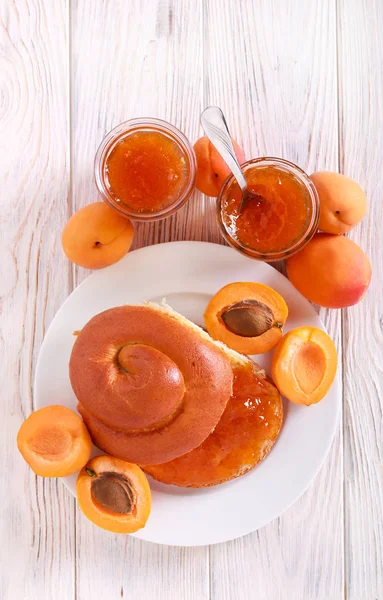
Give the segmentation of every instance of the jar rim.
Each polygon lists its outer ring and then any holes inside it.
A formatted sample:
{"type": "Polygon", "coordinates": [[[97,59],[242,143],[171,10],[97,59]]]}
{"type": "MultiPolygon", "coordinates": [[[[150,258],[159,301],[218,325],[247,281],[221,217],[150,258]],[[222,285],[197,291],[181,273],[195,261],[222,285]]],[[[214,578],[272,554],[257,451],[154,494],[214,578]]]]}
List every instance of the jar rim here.
{"type": "Polygon", "coordinates": [[[226,227],[222,215],[222,201],[225,196],[225,194],[235,181],[234,175],[230,174],[223,183],[218,195],[216,205],[216,215],[221,233],[228,244],[241,253],[249,257],[266,262],[272,262],[285,259],[291,256],[303,248],[311,239],[317,230],[320,212],[320,205],[318,193],[314,184],[306,172],[297,165],[284,159],[276,157],[259,157],[244,162],[241,166],[245,173],[249,168],[255,167],[272,166],[279,167],[295,176],[308,192],[311,203],[311,217],[309,221],[299,237],[289,246],[280,250],[267,252],[262,253],[243,244],[237,239],[231,236],[226,227]]]}
{"type": "Polygon", "coordinates": [[[167,121],[160,119],[148,117],[139,117],[122,122],[107,133],[101,142],[96,153],[94,163],[94,171],[95,181],[99,192],[104,202],[124,216],[136,221],[148,222],[164,218],[173,214],[186,203],[194,189],[196,176],[196,159],[193,147],[184,133],[167,121]],[[185,187],[175,201],[162,209],[157,211],[143,212],[137,212],[122,203],[118,203],[111,195],[106,184],[105,171],[106,162],[115,146],[124,138],[138,131],[156,131],[165,134],[176,143],[188,161],[189,171],[185,187]]]}

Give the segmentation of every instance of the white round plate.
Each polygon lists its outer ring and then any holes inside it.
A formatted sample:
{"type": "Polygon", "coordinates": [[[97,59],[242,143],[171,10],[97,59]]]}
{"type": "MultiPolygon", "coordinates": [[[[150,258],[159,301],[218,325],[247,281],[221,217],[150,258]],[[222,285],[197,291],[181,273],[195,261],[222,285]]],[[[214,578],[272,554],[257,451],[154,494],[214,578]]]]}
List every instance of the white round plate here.
{"type": "MultiPolygon", "coordinates": [[[[209,298],[225,284],[236,281],[258,281],[273,287],[285,298],[290,310],[285,331],[305,324],[325,329],[312,305],[300,295],[286,278],[269,265],[249,259],[225,246],[199,242],[172,242],[144,248],[130,253],[117,264],[94,273],[75,289],[58,312],[50,326],[41,349],[35,378],[35,399],[37,408],[52,404],[62,404],[76,411],[76,399],[69,382],[68,365],[74,339],[73,332],[82,328],[91,317],[106,309],[124,304],[134,304],[149,300],[166,300],[173,308],[198,324],[203,324],[203,313],[209,298]]],[[[134,535],[138,538],[156,543],[184,546],[196,546],[228,541],[256,530],[278,516],[302,495],[318,471],[329,449],[336,427],[341,400],[339,384],[336,380],[327,395],[318,405],[306,407],[284,402],[285,413],[282,431],[270,454],[256,469],[233,481],[210,488],[194,490],[169,486],[150,480],[152,491],[152,512],[145,528],[134,535]]],[[[260,365],[269,371],[271,352],[255,358],[260,365]]],[[[75,476],[64,478],[64,484],[75,494],[75,476]]]]}

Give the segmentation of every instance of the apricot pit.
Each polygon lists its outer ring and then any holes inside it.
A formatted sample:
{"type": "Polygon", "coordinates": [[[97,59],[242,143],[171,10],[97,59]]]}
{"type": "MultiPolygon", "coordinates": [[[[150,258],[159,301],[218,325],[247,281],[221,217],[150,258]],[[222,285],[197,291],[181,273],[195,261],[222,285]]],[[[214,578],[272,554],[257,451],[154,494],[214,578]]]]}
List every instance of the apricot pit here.
{"type": "Polygon", "coordinates": [[[281,324],[273,322],[273,314],[269,307],[263,303],[252,299],[238,302],[230,306],[225,308],[221,314],[221,318],[228,330],[237,335],[245,337],[257,337],[265,333],[273,326],[281,326],[281,324]]]}
{"type": "Polygon", "coordinates": [[[92,494],[95,500],[105,508],[110,510],[115,513],[124,514],[132,512],[134,504],[134,496],[131,484],[123,475],[110,472],[103,473],[97,478],[95,473],[88,469],[87,474],[95,478],[92,484],[92,494]]]}

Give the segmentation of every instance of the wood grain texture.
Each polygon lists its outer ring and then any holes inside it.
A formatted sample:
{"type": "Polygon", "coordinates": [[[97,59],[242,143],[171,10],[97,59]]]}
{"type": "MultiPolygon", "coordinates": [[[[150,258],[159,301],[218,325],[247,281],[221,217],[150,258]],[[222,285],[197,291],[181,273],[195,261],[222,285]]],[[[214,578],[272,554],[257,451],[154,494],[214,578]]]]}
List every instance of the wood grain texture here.
{"type": "MultiPolygon", "coordinates": [[[[127,2],[123,0],[93,3],[91,12],[87,1],[74,2],[71,18],[73,62],[72,87],[73,142],[73,201],[75,209],[98,199],[93,177],[93,161],[96,150],[103,137],[111,128],[124,121],[137,116],[159,117],[170,121],[181,129],[193,140],[197,135],[202,102],[202,18],[201,3],[151,0],[127,2]]],[[[203,600],[209,598],[208,548],[180,549],[147,544],[131,538],[109,535],[88,523],[82,515],[77,516],[77,567],[78,599],[91,599],[149,598],[153,600],[203,600]]],[[[180,239],[209,238],[209,230],[204,222],[204,214],[207,203],[196,194],[186,207],[171,218],[156,223],[136,226],[135,247],[180,239]]],[[[76,269],[75,282],[80,282],[88,273],[82,269],[76,269]]]]}
{"type": "MultiPolygon", "coordinates": [[[[202,109],[203,55],[202,20],[202,1],[177,2],[173,0],[119,1],[112,0],[102,3],[96,3],[90,13],[86,2],[75,3],[72,22],[73,34],[73,165],[74,199],[76,208],[98,198],[93,176],[93,158],[99,144],[104,136],[111,128],[128,119],[143,116],[162,118],[171,122],[182,130],[194,144],[199,135],[199,115],[202,109]]],[[[188,239],[218,241],[221,237],[215,224],[214,201],[203,197],[197,191],[186,206],[172,217],[150,224],[136,224],[134,248],[172,240],[188,239]]]]}
{"type": "MultiPolygon", "coordinates": [[[[308,172],[319,169],[337,170],[338,160],[336,45],[336,19],[334,2],[324,2],[305,5],[298,1],[280,2],[247,1],[227,4],[224,0],[210,0],[206,16],[206,104],[219,104],[226,114],[233,134],[244,145],[246,156],[280,156],[297,163],[308,172]]],[[[239,540],[211,548],[212,599],[244,600],[253,597],[276,600],[343,600],[343,481],[342,436],[339,432],[323,468],[304,496],[281,517],[259,531],[239,540]]],[[[335,311],[321,311],[322,315],[338,347],[341,367],[341,344],[340,315],[335,311]]]]}
{"type": "Polygon", "coordinates": [[[34,408],[32,393],[33,374],[39,349],[47,326],[70,290],[68,264],[61,251],[60,234],[68,214],[69,151],[68,88],[67,3],[59,0],[44,3],[32,0],[0,3],[0,38],[1,106],[0,111],[1,179],[0,214],[1,247],[0,260],[1,284],[1,363],[2,401],[0,407],[0,451],[3,465],[0,471],[1,506],[0,537],[0,599],[66,600],[73,597],[75,589],[74,568],[74,502],[60,482],[36,478],[17,452],[16,435],[21,422],[34,408]]]}
{"type": "MultiPolygon", "coordinates": [[[[0,340],[3,399],[0,408],[0,452],[2,456],[0,514],[0,599],[10,600],[88,600],[132,598],[156,600],[326,600],[383,600],[382,363],[383,321],[382,169],[383,165],[383,47],[381,41],[383,6],[378,0],[325,0],[315,3],[287,0],[6,0],[0,3],[0,149],[1,157],[0,236],[0,340]],[[86,521],[60,482],[37,479],[19,457],[14,441],[21,422],[33,409],[32,385],[37,355],[47,327],[67,295],[89,272],[69,266],[61,251],[60,234],[70,212],[99,198],[93,180],[93,156],[104,134],[118,123],[140,115],[167,119],[184,131],[193,143],[202,133],[197,122],[202,107],[218,103],[225,112],[234,137],[243,144],[247,157],[269,154],[291,159],[309,172],[318,169],[338,170],[358,180],[367,191],[370,214],[350,236],[368,252],[375,272],[369,293],[361,304],[342,313],[327,311],[320,312],[343,357],[344,421],[323,468],[305,495],[281,517],[254,534],[227,544],[197,549],[162,547],[101,531],[86,521]]],[[[179,238],[222,242],[215,220],[214,201],[196,192],[186,206],[170,219],[136,227],[135,248],[179,238]]]]}
{"type": "Polygon", "coordinates": [[[374,600],[383,598],[383,416],[383,292],[382,288],[383,270],[383,240],[382,236],[383,214],[383,184],[382,180],[383,154],[383,48],[381,38],[381,29],[383,22],[383,4],[379,2],[340,0],[338,22],[339,34],[339,69],[342,76],[339,92],[340,130],[340,167],[345,174],[356,179],[366,189],[369,207],[367,216],[361,224],[351,232],[350,237],[366,251],[372,263],[373,276],[370,288],[362,303],[344,311],[344,365],[345,420],[344,437],[345,444],[346,592],[347,600],[374,600]]]}

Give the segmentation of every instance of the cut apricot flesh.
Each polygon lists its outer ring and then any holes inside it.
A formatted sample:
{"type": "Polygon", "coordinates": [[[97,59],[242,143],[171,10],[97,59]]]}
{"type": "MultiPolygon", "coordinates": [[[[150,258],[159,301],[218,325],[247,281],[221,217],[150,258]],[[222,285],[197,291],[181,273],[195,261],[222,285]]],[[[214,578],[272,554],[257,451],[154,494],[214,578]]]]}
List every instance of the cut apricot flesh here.
{"type": "Polygon", "coordinates": [[[324,331],[313,327],[304,326],[293,330],[284,336],[275,349],[272,361],[272,375],[275,383],[282,394],[291,401],[298,404],[309,405],[317,403],[326,395],[335,377],[337,366],[337,352],[333,341],[324,331]]]}
{"type": "Polygon", "coordinates": [[[76,492],[80,508],[86,517],[96,525],[103,529],[117,533],[133,533],[144,527],[150,514],[151,506],[151,494],[148,481],[143,471],[137,465],[106,455],[102,455],[91,459],[81,471],[77,479],[76,492]]]}
{"type": "Polygon", "coordinates": [[[249,282],[237,282],[228,284],[219,290],[209,302],[204,315],[206,327],[210,335],[215,339],[223,342],[230,348],[244,354],[260,354],[268,351],[277,345],[283,334],[282,330],[288,315],[288,308],[282,296],[270,287],[261,283],[249,282]]]}
{"type": "Polygon", "coordinates": [[[63,406],[53,405],[38,410],[31,414],[24,422],[19,431],[17,439],[18,448],[26,461],[37,475],[45,477],[63,477],[74,473],[83,467],[89,459],[92,448],[92,442],[87,429],[81,418],[71,410],[63,406]]]}

